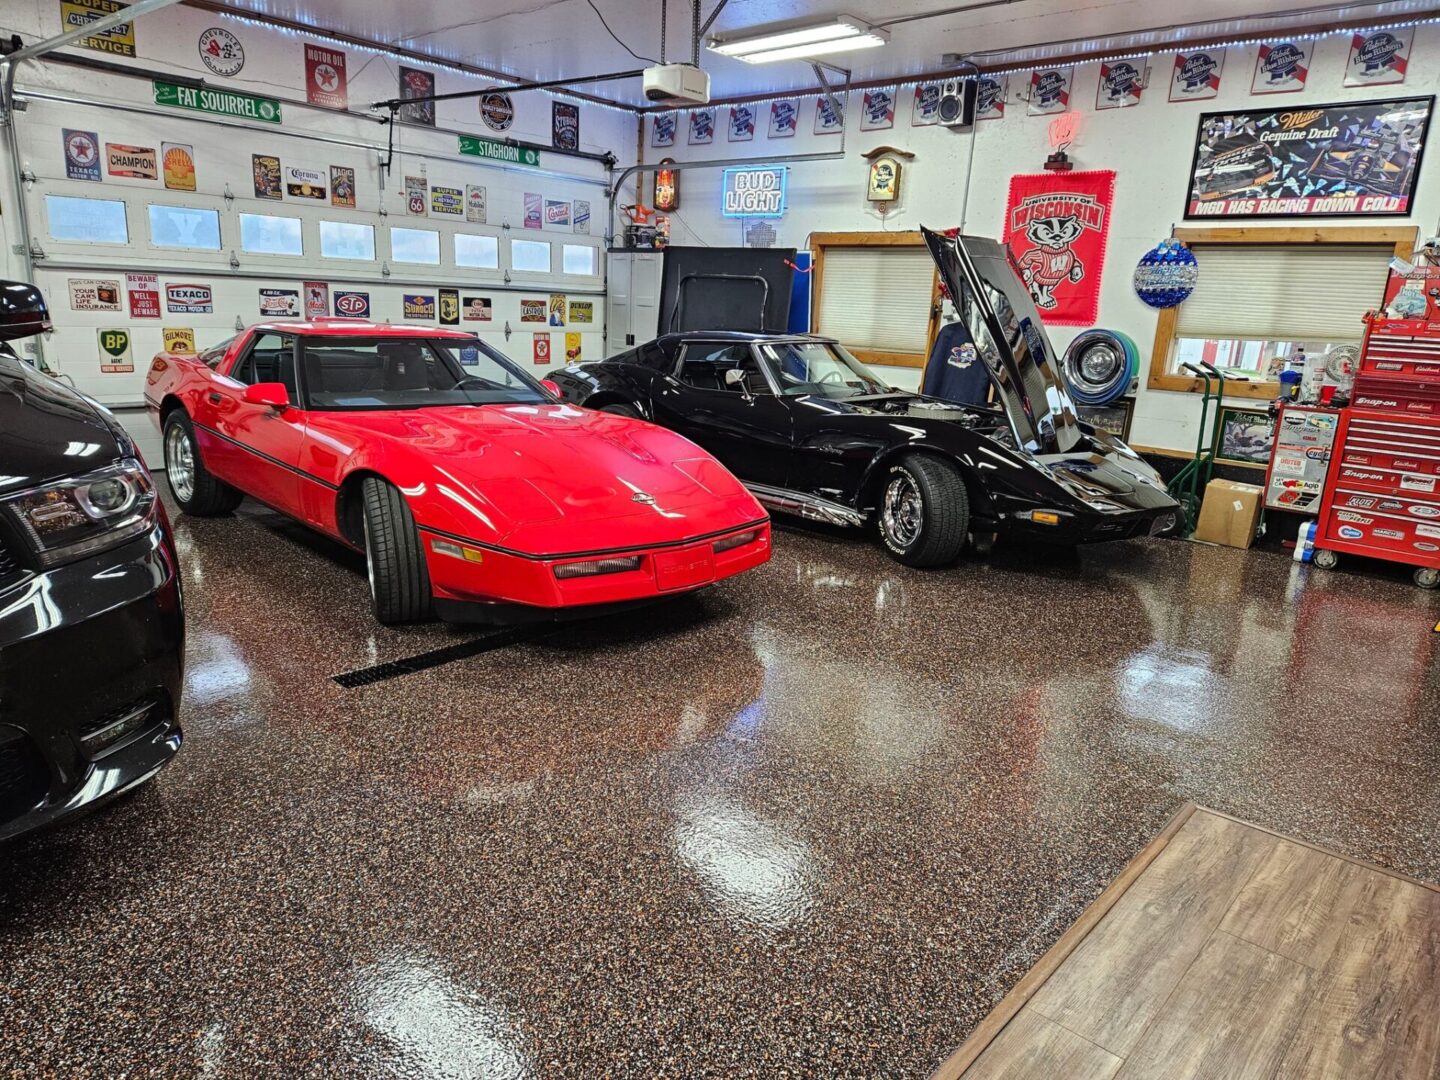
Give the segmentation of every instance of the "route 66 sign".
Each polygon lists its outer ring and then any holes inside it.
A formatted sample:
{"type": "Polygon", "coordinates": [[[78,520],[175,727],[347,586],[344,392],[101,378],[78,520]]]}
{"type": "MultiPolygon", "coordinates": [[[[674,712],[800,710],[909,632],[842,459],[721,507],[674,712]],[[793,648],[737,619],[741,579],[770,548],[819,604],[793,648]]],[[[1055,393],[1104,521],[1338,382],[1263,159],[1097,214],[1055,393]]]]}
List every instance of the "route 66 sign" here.
{"type": "Polygon", "coordinates": [[[134,373],[131,336],[127,329],[119,328],[103,328],[98,330],[98,335],[101,357],[101,373],[134,373]]]}

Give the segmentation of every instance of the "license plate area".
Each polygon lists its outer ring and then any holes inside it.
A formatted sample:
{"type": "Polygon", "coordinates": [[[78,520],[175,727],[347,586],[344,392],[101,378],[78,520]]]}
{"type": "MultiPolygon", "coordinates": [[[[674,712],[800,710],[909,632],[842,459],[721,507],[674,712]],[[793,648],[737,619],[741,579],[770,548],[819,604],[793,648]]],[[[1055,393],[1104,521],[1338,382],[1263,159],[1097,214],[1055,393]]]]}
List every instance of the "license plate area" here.
{"type": "Polygon", "coordinates": [[[715,570],[713,553],[709,545],[701,547],[661,552],[653,556],[655,576],[658,590],[665,591],[697,587],[712,582],[715,576],[715,570]]]}

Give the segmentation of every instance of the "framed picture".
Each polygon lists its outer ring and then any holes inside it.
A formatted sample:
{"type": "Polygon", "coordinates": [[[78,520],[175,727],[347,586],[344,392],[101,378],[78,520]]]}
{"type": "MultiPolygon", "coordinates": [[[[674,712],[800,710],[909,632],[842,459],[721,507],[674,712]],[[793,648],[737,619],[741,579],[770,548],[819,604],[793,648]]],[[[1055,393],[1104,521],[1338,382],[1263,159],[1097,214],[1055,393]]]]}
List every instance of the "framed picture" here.
{"type": "Polygon", "coordinates": [[[1268,466],[1274,435],[1274,420],[1267,409],[1224,407],[1219,412],[1216,451],[1216,461],[1223,464],[1264,468],[1268,466]]]}
{"type": "Polygon", "coordinates": [[[1076,405],[1077,414],[1081,420],[1128,443],[1134,410],[1134,398],[1125,397],[1106,405],[1101,406],[1083,405],[1076,405]]]}
{"type": "Polygon", "coordinates": [[[1411,214],[1435,96],[1248,109],[1242,112],[1209,112],[1200,115],[1185,210],[1186,219],[1390,216],[1411,214]]]}

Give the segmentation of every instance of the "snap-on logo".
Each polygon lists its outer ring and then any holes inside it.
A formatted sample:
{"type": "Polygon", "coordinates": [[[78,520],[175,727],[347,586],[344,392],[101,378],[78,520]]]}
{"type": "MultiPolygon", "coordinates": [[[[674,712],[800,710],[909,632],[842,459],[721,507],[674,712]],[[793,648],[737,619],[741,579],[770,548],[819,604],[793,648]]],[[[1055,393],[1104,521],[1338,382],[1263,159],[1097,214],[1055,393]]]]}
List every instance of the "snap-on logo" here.
{"type": "Polygon", "coordinates": [[[1362,395],[1356,398],[1356,404],[1364,406],[1390,408],[1397,408],[1399,404],[1398,400],[1372,397],[1362,395]]]}
{"type": "Polygon", "coordinates": [[[1352,479],[1379,481],[1385,479],[1381,473],[1348,468],[1342,470],[1342,475],[1352,479]]]}

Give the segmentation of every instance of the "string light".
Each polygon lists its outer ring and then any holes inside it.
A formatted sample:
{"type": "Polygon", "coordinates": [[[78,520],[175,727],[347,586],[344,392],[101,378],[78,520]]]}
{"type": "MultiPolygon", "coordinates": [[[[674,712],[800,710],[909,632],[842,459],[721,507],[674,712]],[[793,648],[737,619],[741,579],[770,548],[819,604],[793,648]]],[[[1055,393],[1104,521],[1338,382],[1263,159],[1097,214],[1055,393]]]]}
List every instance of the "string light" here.
{"type": "MultiPolygon", "coordinates": [[[[400,53],[380,46],[340,40],[320,32],[298,29],[282,24],[227,11],[221,17],[294,38],[321,45],[340,51],[360,51],[392,59],[407,66],[419,64],[478,80],[489,80],[497,84],[526,82],[526,78],[516,75],[499,74],[493,77],[482,74],[457,63],[425,55],[400,53]]],[[[580,102],[585,105],[633,115],[637,112],[634,107],[581,97],[580,102]]],[[[573,101],[576,95],[540,90],[549,98],[562,97],[573,101]]]]}
{"type": "MultiPolygon", "coordinates": [[[[1279,41],[1316,41],[1330,37],[1366,34],[1440,24],[1440,15],[1318,33],[1272,34],[1255,37],[1230,39],[1200,46],[1196,49],[1217,50],[1273,43],[1279,41]]],[[[1185,42],[1158,43],[1139,51],[1086,57],[1082,60],[1055,59],[1042,63],[1016,65],[980,72],[979,79],[996,79],[1013,75],[1053,70],[1093,63],[1107,64],[1125,60],[1149,59],[1158,53],[1186,51],[1185,42]]],[[[946,76],[933,74],[925,77],[900,79],[888,84],[869,88],[898,90],[938,83],[943,77],[969,81],[978,77],[973,74],[946,76]]],[[[794,101],[813,96],[821,96],[821,90],[812,90],[780,93],[760,98],[749,98],[735,103],[754,107],[779,101],[794,101]]],[[[650,112],[693,112],[728,108],[730,103],[721,102],[708,105],[656,110],[650,112]]],[[[849,93],[863,93],[865,88],[854,88],[849,93]]]]}

